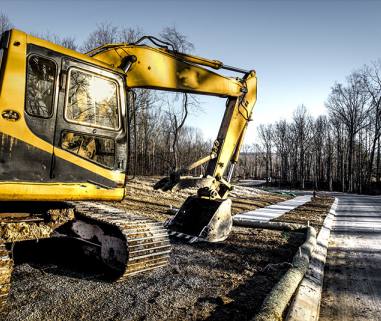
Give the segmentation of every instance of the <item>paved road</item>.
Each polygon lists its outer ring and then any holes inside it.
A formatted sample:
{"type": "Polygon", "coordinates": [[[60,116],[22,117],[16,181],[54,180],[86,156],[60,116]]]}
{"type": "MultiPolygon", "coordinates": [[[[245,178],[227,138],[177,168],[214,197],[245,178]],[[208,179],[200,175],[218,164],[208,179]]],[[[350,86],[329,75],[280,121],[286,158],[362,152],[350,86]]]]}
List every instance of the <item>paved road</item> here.
{"type": "Polygon", "coordinates": [[[381,320],[381,196],[366,196],[337,194],[338,204],[335,223],[329,246],[324,278],[324,284],[319,321],[349,321],[354,320],[365,321],[381,320]]]}

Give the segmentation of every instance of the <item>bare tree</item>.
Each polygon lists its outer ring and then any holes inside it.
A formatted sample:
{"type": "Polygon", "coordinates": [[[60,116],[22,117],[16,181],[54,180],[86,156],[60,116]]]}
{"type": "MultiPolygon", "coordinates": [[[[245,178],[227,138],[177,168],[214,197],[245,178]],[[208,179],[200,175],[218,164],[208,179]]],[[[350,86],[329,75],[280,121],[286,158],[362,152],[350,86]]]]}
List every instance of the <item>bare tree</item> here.
{"type": "Polygon", "coordinates": [[[323,160],[324,156],[323,155],[326,141],[327,131],[327,120],[325,116],[319,116],[313,123],[312,147],[313,157],[313,171],[314,185],[314,189],[319,190],[319,185],[323,182],[324,178],[324,164],[323,160]]]}
{"type": "Polygon", "coordinates": [[[273,137],[275,146],[280,160],[280,166],[279,164],[280,171],[279,178],[281,184],[287,182],[287,175],[289,168],[289,153],[291,141],[290,140],[290,129],[289,125],[286,120],[282,120],[275,123],[274,127],[274,133],[273,137]]]}
{"type": "MultiPolygon", "coordinates": [[[[181,94],[182,98],[181,108],[180,112],[175,106],[177,101],[180,101],[177,94],[168,104],[167,114],[172,133],[171,154],[173,155],[171,171],[179,168],[178,143],[179,135],[184,125],[189,113],[191,107],[196,108],[199,104],[197,99],[195,96],[186,94],[181,94]]],[[[164,28],[160,34],[160,38],[171,44],[176,51],[186,53],[191,51],[194,49],[194,45],[188,41],[186,36],[180,32],[173,26],[164,28]]]]}
{"type": "Polygon", "coordinates": [[[39,38],[43,39],[73,50],[77,50],[78,46],[75,38],[70,36],[64,37],[62,37],[54,33],[51,33],[48,31],[44,33],[31,33],[35,36],[39,38]]]}
{"type": "Polygon", "coordinates": [[[13,26],[13,25],[7,15],[3,13],[0,13],[0,34],[4,33],[3,32],[8,30],[12,28],[13,26]]]}
{"type": "Polygon", "coordinates": [[[118,33],[118,38],[120,42],[125,43],[131,43],[135,42],[144,35],[144,34],[143,30],[139,27],[131,28],[132,27],[122,28],[118,33]]]}
{"type": "MultiPolygon", "coordinates": [[[[368,66],[364,66],[362,73],[362,84],[363,88],[369,95],[370,99],[369,118],[370,130],[372,131],[373,135],[371,143],[369,160],[368,163],[368,168],[367,183],[370,184],[374,170],[374,164],[376,151],[377,147],[380,143],[381,131],[381,59],[368,66]]],[[[380,175],[379,170],[380,148],[378,146],[377,156],[378,160],[376,164],[376,175],[378,182],[380,175]]]]}
{"type": "Polygon", "coordinates": [[[160,38],[164,39],[163,40],[172,44],[175,50],[181,52],[186,53],[190,52],[194,50],[194,44],[189,41],[188,42],[187,36],[177,30],[175,26],[171,26],[173,27],[165,27],[160,34],[160,38]]]}
{"type": "Polygon", "coordinates": [[[62,46],[73,50],[77,50],[78,48],[78,46],[74,37],[72,37],[68,36],[70,37],[65,37],[60,39],[58,43],[58,44],[62,45],[62,46]]]}
{"type": "Polygon", "coordinates": [[[348,150],[347,157],[348,163],[347,176],[348,186],[347,190],[352,193],[353,189],[353,156],[355,137],[358,132],[366,125],[367,117],[366,102],[367,104],[368,97],[362,89],[361,75],[358,73],[352,73],[348,78],[348,85],[344,86],[340,84],[335,84],[332,88],[326,105],[332,118],[336,118],[343,123],[346,128],[348,139],[348,150]]]}
{"type": "Polygon", "coordinates": [[[109,43],[114,43],[118,42],[119,38],[119,34],[118,27],[106,22],[98,23],[96,28],[88,37],[85,41],[81,48],[81,51],[86,52],[90,51],[95,48],[103,45],[109,43]]]}
{"type": "Polygon", "coordinates": [[[325,145],[326,147],[325,151],[327,168],[326,171],[326,177],[328,185],[328,189],[329,191],[333,191],[333,174],[334,170],[333,165],[333,157],[334,149],[332,136],[332,132],[331,125],[329,121],[327,121],[326,134],[327,141],[325,145]]]}
{"type": "Polygon", "coordinates": [[[305,106],[301,105],[295,110],[293,118],[293,129],[297,146],[298,164],[297,165],[299,169],[298,172],[300,187],[304,190],[305,178],[305,173],[306,169],[305,165],[306,157],[306,150],[310,147],[311,141],[311,123],[312,119],[309,115],[305,106]]]}
{"type": "Polygon", "coordinates": [[[261,124],[258,128],[258,133],[263,146],[265,151],[266,176],[266,181],[268,184],[271,180],[272,172],[272,156],[273,132],[272,125],[263,125],[261,124]]]}

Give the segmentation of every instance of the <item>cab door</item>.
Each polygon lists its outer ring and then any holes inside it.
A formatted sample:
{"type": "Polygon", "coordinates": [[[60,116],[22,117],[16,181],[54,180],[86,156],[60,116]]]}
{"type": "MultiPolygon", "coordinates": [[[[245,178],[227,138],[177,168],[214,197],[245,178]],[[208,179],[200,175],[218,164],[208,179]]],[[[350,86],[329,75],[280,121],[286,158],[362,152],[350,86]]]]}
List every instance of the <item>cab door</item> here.
{"type": "Polygon", "coordinates": [[[125,85],[122,77],[107,70],[86,63],[64,58],[62,62],[59,90],[59,99],[55,131],[52,172],[54,180],[65,183],[78,182],[91,183],[106,188],[120,187],[124,185],[124,173],[126,166],[127,153],[126,149],[127,143],[123,119],[126,117],[125,85]]]}
{"type": "MultiPolygon", "coordinates": [[[[58,76],[59,72],[59,58],[51,54],[48,50],[26,44],[26,40],[21,42],[15,47],[13,37],[7,50],[7,58],[1,66],[1,83],[2,95],[0,101],[1,116],[0,121],[0,181],[47,182],[51,180],[50,173],[52,158],[56,110],[58,76]]],[[[23,39],[17,36],[13,35],[18,40],[23,39]]]]}

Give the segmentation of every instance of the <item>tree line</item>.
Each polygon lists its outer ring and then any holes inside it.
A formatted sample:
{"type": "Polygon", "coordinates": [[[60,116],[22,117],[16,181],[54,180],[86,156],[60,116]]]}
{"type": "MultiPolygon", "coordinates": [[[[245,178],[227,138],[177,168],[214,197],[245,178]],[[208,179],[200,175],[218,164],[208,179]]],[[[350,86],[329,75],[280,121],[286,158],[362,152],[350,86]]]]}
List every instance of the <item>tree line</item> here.
{"type": "Polygon", "coordinates": [[[328,114],[313,118],[308,112],[307,108],[302,105],[296,108],[291,121],[281,120],[271,124],[259,125],[258,129],[259,143],[252,146],[246,146],[245,151],[240,160],[239,175],[266,178],[267,182],[283,186],[343,191],[348,192],[380,192],[381,172],[381,59],[351,73],[344,83],[336,83],[332,86],[325,103],[328,114]]]}
{"type": "MultiPolygon", "coordinates": [[[[381,60],[357,69],[349,75],[344,83],[334,83],[326,99],[327,114],[313,119],[304,105],[297,107],[290,121],[280,120],[272,124],[258,126],[258,142],[251,145],[244,145],[235,172],[236,177],[265,178],[269,183],[284,186],[356,192],[369,192],[381,186],[381,60]]],[[[137,89],[128,96],[130,116],[129,121],[131,136],[129,175],[165,175],[176,169],[183,167],[208,154],[213,142],[204,138],[200,130],[186,124],[187,117],[195,110],[201,108],[196,96],[184,94],[169,94],[159,91],[137,89]]],[[[108,23],[100,23],[96,27],[80,45],[74,37],[62,37],[48,32],[35,35],[83,53],[106,43],[128,42],[133,43],[145,34],[142,28],[119,27],[108,23]]],[[[174,27],[165,27],[157,36],[169,43],[177,50],[183,52],[193,52],[194,46],[187,37],[174,27]]],[[[5,14],[0,14],[0,31],[2,32],[12,27],[12,23],[5,14]]],[[[203,173],[203,167],[193,170],[192,174],[199,175],[203,173]]]]}

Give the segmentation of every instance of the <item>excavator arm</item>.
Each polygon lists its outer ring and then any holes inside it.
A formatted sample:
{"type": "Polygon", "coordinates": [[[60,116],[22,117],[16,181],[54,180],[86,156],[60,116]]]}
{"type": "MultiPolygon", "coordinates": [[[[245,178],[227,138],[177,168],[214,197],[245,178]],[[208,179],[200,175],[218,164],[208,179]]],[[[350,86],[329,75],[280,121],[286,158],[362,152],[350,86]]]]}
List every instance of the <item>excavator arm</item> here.
{"type": "MultiPolygon", "coordinates": [[[[205,68],[203,66],[218,69],[225,68],[221,62],[214,60],[209,60],[194,56],[176,52],[161,48],[155,48],[143,45],[114,44],[100,47],[86,54],[96,59],[115,67],[121,68],[126,73],[127,79],[127,86],[130,88],[148,88],[172,91],[227,97],[240,97],[246,89],[244,83],[237,79],[223,76],[205,68]]],[[[227,67],[231,69],[234,67],[227,67]]]]}
{"type": "MultiPolygon", "coordinates": [[[[155,48],[144,45],[113,44],[100,47],[88,53],[92,57],[105,63],[122,69],[126,75],[127,88],[148,88],[179,92],[227,97],[226,108],[219,132],[210,154],[206,175],[215,178],[217,183],[210,190],[210,196],[216,198],[226,198],[229,184],[223,178],[229,166],[236,163],[247,125],[250,119],[256,99],[256,76],[254,71],[247,71],[229,66],[225,66],[221,61],[211,60],[162,48],[155,48]],[[223,76],[204,67],[216,69],[226,69],[244,73],[243,79],[223,76]],[[220,192],[218,187],[222,182],[225,187],[220,192]]],[[[227,176],[229,182],[232,172],[232,166],[227,176]]]]}
{"type": "Polygon", "coordinates": [[[126,83],[128,88],[145,88],[187,93],[218,96],[227,98],[226,107],[217,138],[214,143],[209,156],[197,162],[198,165],[209,160],[205,176],[208,180],[208,185],[199,189],[197,196],[192,196],[186,200],[176,216],[167,225],[176,231],[188,234],[211,241],[219,241],[225,239],[231,230],[231,202],[228,198],[229,192],[232,188],[230,181],[234,166],[238,159],[240,150],[248,123],[251,119],[251,115],[256,99],[256,91],[257,85],[255,71],[245,71],[241,69],[224,65],[221,61],[207,59],[174,51],[167,48],[156,48],[145,45],[133,44],[110,44],[97,48],[87,54],[93,58],[99,60],[123,71],[126,76],[126,83]],[[232,78],[221,75],[207,68],[220,69],[226,69],[244,74],[242,78],[232,78]]]}

